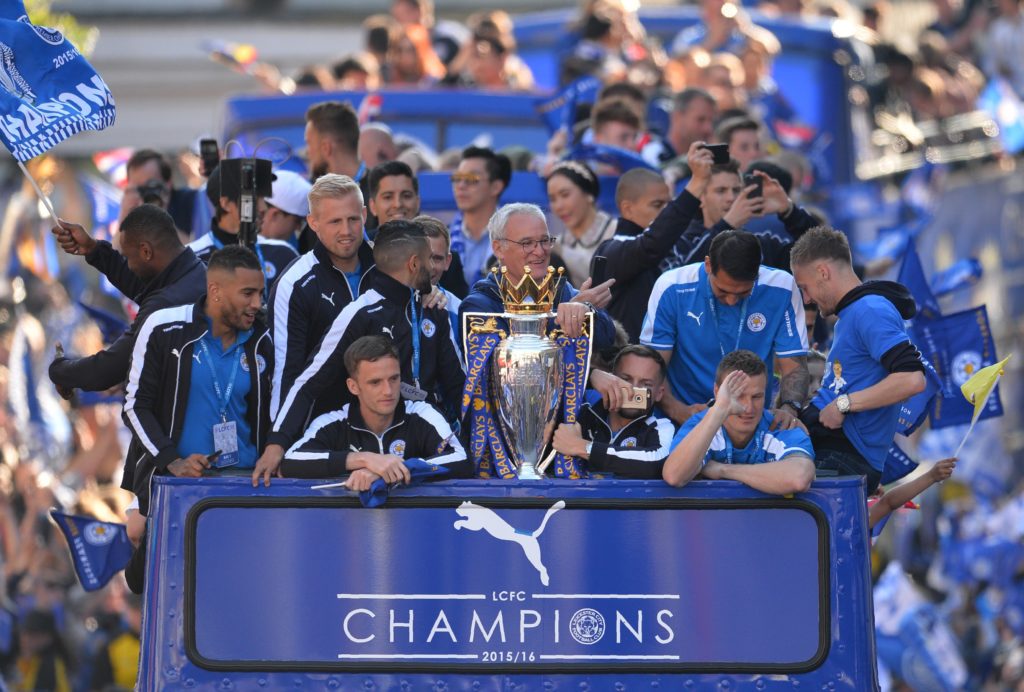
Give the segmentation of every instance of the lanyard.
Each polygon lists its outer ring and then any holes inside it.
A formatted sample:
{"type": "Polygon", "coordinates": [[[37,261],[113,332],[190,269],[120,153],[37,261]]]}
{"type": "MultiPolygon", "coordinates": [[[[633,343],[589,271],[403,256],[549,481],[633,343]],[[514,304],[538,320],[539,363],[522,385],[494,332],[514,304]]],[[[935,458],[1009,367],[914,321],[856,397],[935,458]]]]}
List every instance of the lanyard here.
{"type": "Polygon", "coordinates": [[[364,161],[360,161],[360,164],[354,179],[356,182],[360,181],[363,176],[366,172],[366,165],[364,161]]]}
{"type": "MultiPolygon", "coordinates": [[[[735,449],[731,439],[723,427],[722,432],[726,442],[726,449],[727,463],[732,465],[734,458],[734,453],[735,449]]],[[[760,430],[756,432],[752,441],[755,442],[754,454],[757,454],[763,447],[764,432],[760,430]]]]}
{"type": "Polygon", "coordinates": [[[421,353],[420,348],[420,323],[419,314],[417,310],[417,294],[413,290],[410,305],[412,334],[413,356],[413,375],[415,386],[419,389],[420,357],[421,353]]]}
{"type": "MultiPolygon", "coordinates": [[[[710,285],[710,278],[708,278],[709,307],[715,326],[715,334],[719,344],[722,358],[726,355],[725,347],[721,339],[721,333],[717,307],[717,300],[710,285]]],[[[751,296],[748,296],[742,300],[741,312],[735,345],[732,351],[739,350],[742,332],[746,319],[749,300],[751,296]]]]}
{"type": "Polygon", "coordinates": [[[222,391],[217,373],[217,369],[211,356],[204,337],[199,342],[211,372],[211,375],[220,410],[221,422],[227,422],[227,409],[234,386],[240,360],[240,357],[233,357],[233,362],[228,384],[226,390],[222,391]]]}

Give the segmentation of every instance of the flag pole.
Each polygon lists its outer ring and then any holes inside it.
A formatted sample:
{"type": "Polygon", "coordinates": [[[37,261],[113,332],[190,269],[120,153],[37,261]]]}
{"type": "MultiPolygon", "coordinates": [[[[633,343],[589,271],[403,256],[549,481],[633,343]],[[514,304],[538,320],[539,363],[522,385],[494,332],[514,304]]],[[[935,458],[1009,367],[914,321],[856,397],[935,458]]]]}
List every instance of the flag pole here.
{"type": "MultiPolygon", "coordinates": [[[[972,418],[970,425],[956,451],[953,456],[955,458],[959,458],[962,449],[968,438],[975,426],[977,421],[980,417],[981,411],[979,410],[972,418]]],[[[996,377],[989,392],[993,391],[998,382],[1001,377],[1001,372],[997,373],[996,377]]]]}
{"type": "Polygon", "coordinates": [[[40,199],[49,213],[53,223],[59,225],[58,218],[51,201],[41,188],[22,161],[16,159],[19,167],[34,189],[40,199]]]}

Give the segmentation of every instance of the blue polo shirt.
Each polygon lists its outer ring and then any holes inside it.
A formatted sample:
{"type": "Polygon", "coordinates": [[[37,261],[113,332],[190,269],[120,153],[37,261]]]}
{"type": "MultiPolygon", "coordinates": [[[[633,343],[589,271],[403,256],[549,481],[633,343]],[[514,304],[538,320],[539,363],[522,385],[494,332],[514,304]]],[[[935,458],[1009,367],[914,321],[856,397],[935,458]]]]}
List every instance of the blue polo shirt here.
{"type": "MultiPolygon", "coordinates": [[[[777,461],[795,455],[801,455],[813,459],[814,453],[810,439],[806,433],[801,429],[769,431],[773,418],[770,412],[764,411],[760,422],[752,438],[744,448],[736,449],[724,428],[720,428],[716,433],[706,454],[703,461],[715,461],[721,463],[746,464],[756,464],[777,461]]],[[[673,451],[707,414],[707,409],[690,417],[680,428],[671,442],[671,447],[673,451]]]]}
{"type": "MultiPolygon", "coordinates": [[[[910,340],[902,318],[894,305],[882,296],[868,294],[841,309],[834,330],[833,345],[829,352],[821,385],[812,403],[822,410],[840,395],[862,390],[878,383],[890,373],[881,364],[881,357],[892,348],[910,340]]],[[[897,430],[900,410],[900,402],[885,407],[852,413],[845,417],[842,429],[846,437],[875,470],[881,471],[897,430]]]]}
{"type": "Polygon", "coordinates": [[[652,292],[639,341],[658,350],[672,350],[673,354],[668,366],[669,384],[674,395],[685,404],[704,403],[713,397],[715,369],[724,355],[738,349],[754,351],[771,369],[774,357],[793,357],[806,355],[808,346],[802,299],[792,276],[786,272],[762,266],[750,296],[732,307],[714,298],[703,263],[695,263],[666,272],[658,279],[652,292]]]}
{"type": "Polygon", "coordinates": [[[253,334],[251,329],[238,334],[235,343],[225,351],[219,338],[214,337],[208,327],[206,334],[193,345],[190,384],[184,423],[178,445],[178,453],[183,458],[193,453],[208,454],[214,452],[213,425],[220,423],[220,404],[214,387],[213,372],[214,367],[222,392],[226,389],[233,363],[237,361],[234,387],[227,408],[227,420],[235,421],[238,440],[239,462],[237,468],[253,468],[258,455],[252,439],[251,428],[247,418],[248,408],[246,398],[251,388],[250,367],[243,345],[253,334]],[[205,351],[200,342],[206,345],[205,351]]]}

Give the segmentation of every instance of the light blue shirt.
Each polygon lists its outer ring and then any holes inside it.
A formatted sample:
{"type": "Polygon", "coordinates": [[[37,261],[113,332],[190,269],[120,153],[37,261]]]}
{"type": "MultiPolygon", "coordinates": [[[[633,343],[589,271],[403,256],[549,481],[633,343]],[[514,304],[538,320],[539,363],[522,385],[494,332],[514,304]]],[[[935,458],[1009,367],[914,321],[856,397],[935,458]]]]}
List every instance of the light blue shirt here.
{"type": "Polygon", "coordinates": [[[771,369],[774,357],[794,357],[807,355],[808,346],[802,298],[792,276],[786,272],[762,266],[751,295],[734,306],[724,305],[713,296],[703,263],[695,263],[666,272],[658,279],[652,292],[639,341],[656,349],[673,351],[668,370],[671,392],[685,404],[704,403],[713,397],[715,372],[722,356],[738,349],[754,351],[771,369]]]}
{"type": "MultiPolygon", "coordinates": [[[[752,438],[743,448],[736,449],[723,426],[717,431],[704,458],[704,463],[711,461],[734,464],[754,464],[771,462],[781,460],[791,456],[805,456],[813,460],[814,453],[810,438],[801,428],[773,431],[769,429],[773,419],[771,412],[764,411],[760,422],[752,438]]],[[[704,410],[690,417],[677,432],[670,444],[673,451],[707,414],[709,410],[704,410]]]]}
{"type": "Polygon", "coordinates": [[[213,426],[221,421],[220,402],[214,386],[213,373],[214,368],[222,391],[226,390],[234,361],[238,359],[239,366],[235,370],[235,383],[227,404],[226,419],[235,422],[238,440],[239,468],[253,468],[258,455],[252,439],[251,430],[247,417],[248,405],[246,399],[251,387],[250,365],[243,345],[254,333],[251,329],[238,334],[235,342],[225,351],[219,338],[214,337],[209,330],[200,340],[206,344],[206,350],[197,342],[193,344],[190,383],[184,422],[178,445],[178,453],[183,458],[196,453],[209,455],[214,451],[213,426]]]}

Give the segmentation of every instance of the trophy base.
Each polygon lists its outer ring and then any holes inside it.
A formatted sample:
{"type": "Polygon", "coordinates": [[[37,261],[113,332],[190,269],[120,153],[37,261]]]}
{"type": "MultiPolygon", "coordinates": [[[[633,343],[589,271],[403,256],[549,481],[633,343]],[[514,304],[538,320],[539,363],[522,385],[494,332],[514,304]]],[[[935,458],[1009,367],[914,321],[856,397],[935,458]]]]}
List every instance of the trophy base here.
{"type": "Polygon", "coordinates": [[[517,479],[522,480],[540,480],[544,477],[538,472],[535,464],[523,464],[519,469],[517,473],[517,479]]]}

